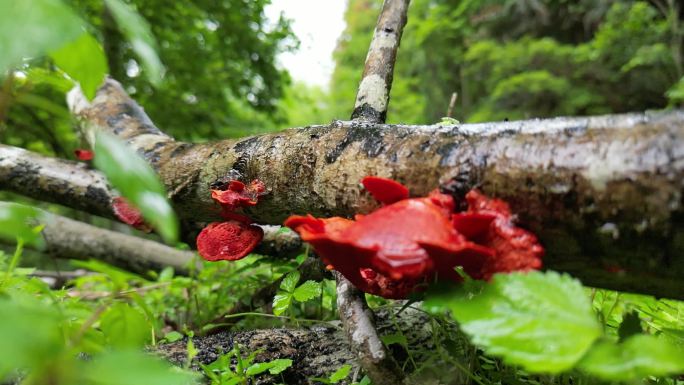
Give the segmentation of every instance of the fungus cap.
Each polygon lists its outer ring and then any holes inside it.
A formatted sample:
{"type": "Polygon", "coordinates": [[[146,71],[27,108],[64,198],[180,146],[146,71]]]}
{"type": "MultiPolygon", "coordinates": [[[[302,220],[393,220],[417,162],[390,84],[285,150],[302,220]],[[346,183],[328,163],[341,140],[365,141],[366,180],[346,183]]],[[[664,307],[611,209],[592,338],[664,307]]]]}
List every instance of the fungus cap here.
{"type": "Polygon", "coordinates": [[[197,249],[201,257],[208,261],[228,260],[232,261],[241,259],[251,252],[263,238],[263,231],[260,227],[233,220],[223,222],[217,222],[211,223],[202,230],[197,238],[197,249]]]}
{"type": "Polygon", "coordinates": [[[132,205],[123,197],[116,197],[112,199],[112,206],[114,214],[120,221],[129,225],[139,230],[146,232],[151,232],[152,229],[150,225],[146,223],[140,211],[132,205]]]}

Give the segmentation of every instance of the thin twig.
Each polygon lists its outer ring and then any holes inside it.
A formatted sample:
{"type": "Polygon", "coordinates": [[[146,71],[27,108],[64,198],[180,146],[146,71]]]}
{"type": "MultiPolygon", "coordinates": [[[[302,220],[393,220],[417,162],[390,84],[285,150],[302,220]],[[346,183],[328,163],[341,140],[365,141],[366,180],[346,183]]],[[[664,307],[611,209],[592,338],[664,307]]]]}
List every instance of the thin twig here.
{"type": "Polygon", "coordinates": [[[372,42],[371,42],[366,59],[365,66],[361,82],[358,89],[352,119],[357,120],[362,120],[375,123],[383,123],[386,118],[390,91],[392,83],[394,66],[403,29],[406,23],[409,0],[385,0],[383,7],[377,22],[372,42]]]}
{"type": "Polygon", "coordinates": [[[403,382],[404,376],[399,366],[382,342],[376,330],[373,313],[366,303],[363,292],[354,287],[352,283],[339,273],[334,272],[337,282],[337,303],[339,315],[352,349],[357,354],[361,366],[375,385],[395,385],[403,382]]]}
{"type": "Polygon", "coordinates": [[[458,97],[458,93],[457,92],[453,92],[450,100],[446,116],[447,118],[451,118],[453,113],[454,108],[458,97]]]}

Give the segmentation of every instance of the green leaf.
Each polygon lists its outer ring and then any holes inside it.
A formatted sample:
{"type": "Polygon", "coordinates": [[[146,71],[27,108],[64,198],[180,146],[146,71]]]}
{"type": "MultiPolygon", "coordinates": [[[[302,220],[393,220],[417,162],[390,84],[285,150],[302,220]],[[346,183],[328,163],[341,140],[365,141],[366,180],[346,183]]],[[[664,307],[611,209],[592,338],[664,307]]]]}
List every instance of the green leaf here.
{"type": "Polygon", "coordinates": [[[290,293],[280,291],[276,294],[274,298],[273,305],[273,313],[276,315],[281,315],[287,311],[290,306],[292,299],[292,294],[290,293]]]}
{"type": "Polygon", "coordinates": [[[150,336],[150,327],[144,315],[138,310],[131,307],[125,303],[116,303],[109,308],[102,316],[100,323],[100,327],[109,343],[113,346],[127,348],[142,347],[150,336]]]}
{"type": "Polygon", "coordinates": [[[295,288],[300,279],[300,274],[297,270],[293,271],[287,275],[285,277],[281,283],[280,287],[281,289],[291,293],[295,288]]]}
{"type": "Polygon", "coordinates": [[[71,9],[58,0],[0,0],[0,52],[0,76],[6,71],[17,65],[25,58],[41,56],[75,39],[83,33],[82,22],[71,9]]]}
{"type": "Polygon", "coordinates": [[[615,343],[611,341],[600,341],[593,346],[579,364],[580,369],[598,377],[608,380],[620,381],[638,379],[648,376],[660,376],[684,372],[684,351],[665,340],[651,335],[639,334],[628,338],[622,343],[615,343]]]}
{"type": "Polygon", "coordinates": [[[169,343],[178,341],[182,339],[183,337],[184,336],[180,333],[176,331],[171,331],[164,336],[164,339],[169,343]]]}
{"type": "Polygon", "coordinates": [[[54,308],[41,306],[31,300],[18,302],[2,298],[0,302],[0,350],[0,381],[4,379],[7,374],[16,369],[27,369],[40,366],[45,362],[58,355],[63,348],[63,340],[62,331],[59,324],[60,320],[54,308]]]}
{"type": "Polygon", "coordinates": [[[634,335],[641,334],[643,331],[641,325],[641,321],[637,312],[634,310],[624,315],[623,319],[619,326],[618,331],[619,341],[621,342],[630,337],[634,335]]]}
{"type": "Polygon", "coordinates": [[[331,384],[335,384],[337,383],[348,376],[351,370],[352,366],[348,364],[342,366],[331,375],[329,379],[331,384]]]}
{"type": "Polygon", "coordinates": [[[252,364],[246,371],[246,376],[254,376],[262,373],[268,370],[270,374],[276,375],[280,373],[291,366],[293,362],[291,359],[277,359],[269,362],[259,363],[252,364]]]}
{"type": "Polygon", "coordinates": [[[141,60],[147,77],[151,83],[158,85],[161,81],[163,70],[163,66],[157,54],[156,42],[146,21],[133,9],[121,0],[105,0],[107,7],[124,35],[129,41],[134,51],[141,60]]]}
{"type": "Polygon", "coordinates": [[[110,134],[98,131],[96,139],[94,165],[106,175],[110,183],[126,198],[136,207],[140,210],[143,216],[159,233],[167,243],[176,243],[178,236],[178,221],[172,208],[167,200],[164,188],[151,167],[131,149],[120,140],[110,134]]]}
{"type": "Polygon", "coordinates": [[[385,335],[381,336],[381,339],[384,344],[388,346],[392,344],[398,344],[402,346],[407,346],[408,342],[405,336],[401,333],[392,333],[394,334],[385,335]]]}
{"type": "Polygon", "coordinates": [[[104,354],[91,362],[83,363],[81,374],[86,383],[101,385],[187,385],[197,383],[193,375],[173,367],[169,364],[144,353],[135,351],[118,351],[104,354]]]}
{"type": "Polygon", "coordinates": [[[74,41],[63,46],[58,50],[51,53],[56,65],[69,75],[73,79],[80,84],[82,91],[89,100],[93,99],[99,86],[100,86],[109,70],[105,54],[101,46],[97,40],[88,33],[83,33],[79,38],[74,41]]]}
{"type": "Polygon", "coordinates": [[[288,368],[292,366],[293,362],[291,359],[277,359],[273,361],[271,361],[272,366],[269,370],[269,373],[273,375],[279,374],[288,368]]]}
{"type": "Polygon", "coordinates": [[[31,243],[38,246],[42,246],[42,238],[37,230],[34,222],[45,220],[44,216],[41,211],[29,206],[7,202],[0,202],[0,237],[14,242],[17,238],[21,238],[27,243],[31,243]]]}
{"type": "Polygon", "coordinates": [[[300,302],[305,302],[317,297],[321,296],[321,283],[310,280],[305,282],[294,290],[293,295],[294,299],[300,302]]]}
{"type": "Polygon", "coordinates": [[[495,275],[492,281],[480,293],[473,295],[461,291],[441,298],[463,329],[472,339],[474,343],[485,348],[486,353],[502,357],[506,362],[519,365],[532,372],[558,373],[573,367],[601,334],[601,329],[592,312],[589,301],[579,281],[554,272],[529,272],[495,275]]]}

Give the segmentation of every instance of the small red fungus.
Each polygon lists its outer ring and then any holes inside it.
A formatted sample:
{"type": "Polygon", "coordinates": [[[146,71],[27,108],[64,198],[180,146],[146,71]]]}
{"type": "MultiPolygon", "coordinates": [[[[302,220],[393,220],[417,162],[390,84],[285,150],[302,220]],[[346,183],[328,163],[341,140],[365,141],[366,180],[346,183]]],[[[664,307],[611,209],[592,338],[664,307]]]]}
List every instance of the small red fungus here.
{"type": "Polygon", "coordinates": [[[115,197],[112,201],[112,206],[114,214],[120,221],[129,225],[139,230],[146,232],[150,232],[152,229],[144,220],[142,215],[138,209],[133,206],[123,197],[115,197]]]}
{"type": "Polygon", "coordinates": [[[263,230],[259,227],[252,224],[253,220],[246,215],[234,211],[244,207],[257,205],[260,196],[264,194],[266,189],[264,183],[256,179],[246,185],[238,180],[231,180],[222,188],[212,189],[212,197],[222,208],[221,216],[227,221],[223,222],[215,222],[210,224],[201,231],[197,238],[197,248],[201,257],[208,261],[229,260],[237,260],[243,258],[252,251],[263,238],[263,230]]]}
{"type": "Polygon", "coordinates": [[[236,180],[231,180],[228,184],[227,188],[222,190],[218,189],[212,189],[212,198],[221,205],[224,210],[229,211],[233,211],[241,207],[253,206],[257,204],[259,198],[265,191],[265,184],[256,178],[248,185],[236,180]]]}
{"type": "Polygon", "coordinates": [[[543,251],[534,235],[513,225],[509,206],[503,201],[488,198],[474,190],[467,194],[468,211],[455,214],[453,198],[436,190],[423,198],[409,198],[406,187],[392,180],[376,177],[366,177],[361,182],[374,197],[386,205],[367,215],[357,215],[354,220],[337,217],[320,219],[309,216],[292,216],[285,221],[285,225],[298,232],[303,240],[310,243],[326,264],[332,266],[363,291],[389,298],[404,298],[423,283],[430,281],[436,277],[458,281],[462,278],[453,269],[460,265],[472,278],[489,279],[493,273],[540,268],[543,251]]]}
{"type": "Polygon", "coordinates": [[[210,224],[201,231],[197,238],[197,248],[200,255],[204,259],[208,261],[228,260],[232,261],[241,259],[251,252],[261,240],[263,237],[263,230],[257,226],[238,221],[231,220],[224,222],[215,222],[210,224]]]}
{"type": "Polygon", "coordinates": [[[363,178],[362,183],[366,190],[370,192],[373,197],[378,201],[384,204],[391,204],[409,197],[409,193],[408,188],[398,182],[390,179],[372,176],[363,178]]]}
{"type": "Polygon", "coordinates": [[[74,154],[78,160],[83,161],[91,161],[94,157],[94,152],[90,150],[82,149],[76,149],[75,151],[74,149],[74,154]]]}

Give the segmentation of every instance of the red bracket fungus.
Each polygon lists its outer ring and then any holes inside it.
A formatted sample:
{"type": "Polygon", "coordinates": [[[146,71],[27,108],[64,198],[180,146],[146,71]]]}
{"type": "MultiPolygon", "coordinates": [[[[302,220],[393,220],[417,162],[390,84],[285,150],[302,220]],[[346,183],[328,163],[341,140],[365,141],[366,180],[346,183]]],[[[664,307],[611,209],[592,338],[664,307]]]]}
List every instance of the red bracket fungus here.
{"type": "Polygon", "coordinates": [[[534,235],[514,225],[508,205],[503,200],[489,199],[474,189],[466,195],[469,210],[455,214],[453,197],[434,190],[427,197],[409,198],[407,188],[394,180],[371,176],[362,180],[364,187],[384,206],[367,215],[356,215],[354,220],[337,217],[321,219],[310,216],[290,216],[284,224],[298,232],[303,240],[310,243],[326,264],[332,266],[363,291],[389,298],[405,298],[413,291],[436,278],[458,281],[462,279],[454,269],[459,265],[474,279],[489,279],[494,273],[538,269],[544,252],[534,235]]]}
{"type": "Polygon", "coordinates": [[[129,225],[139,230],[146,232],[151,232],[152,228],[145,222],[143,217],[139,210],[133,206],[123,197],[115,197],[112,201],[112,206],[114,214],[120,221],[129,225]]]}
{"type": "Polygon", "coordinates": [[[94,156],[94,152],[90,150],[82,149],[76,149],[75,151],[74,149],[74,154],[77,159],[81,161],[89,161],[93,160],[94,156]]]}
{"type": "Polygon", "coordinates": [[[242,222],[232,220],[224,222],[215,222],[210,224],[201,231],[197,238],[197,248],[200,255],[207,261],[230,260],[238,260],[246,256],[256,247],[263,237],[263,230],[258,226],[246,224],[242,222]]]}
{"type": "Polygon", "coordinates": [[[239,208],[244,207],[253,206],[257,204],[260,196],[264,194],[265,190],[265,184],[256,178],[248,185],[236,180],[231,180],[228,184],[226,189],[212,189],[212,197],[216,202],[220,204],[224,211],[229,211],[231,212],[239,208]]]}
{"type": "Polygon", "coordinates": [[[265,192],[265,185],[256,178],[248,185],[236,180],[229,181],[223,189],[212,189],[211,196],[222,208],[221,216],[227,221],[223,222],[213,222],[203,229],[196,239],[198,252],[202,258],[208,261],[229,260],[238,260],[249,254],[259,243],[263,237],[263,231],[260,227],[253,225],[253,220],[246,215],[234,211],[241,208],[256,205],[259,199],[265,192]]]}

